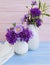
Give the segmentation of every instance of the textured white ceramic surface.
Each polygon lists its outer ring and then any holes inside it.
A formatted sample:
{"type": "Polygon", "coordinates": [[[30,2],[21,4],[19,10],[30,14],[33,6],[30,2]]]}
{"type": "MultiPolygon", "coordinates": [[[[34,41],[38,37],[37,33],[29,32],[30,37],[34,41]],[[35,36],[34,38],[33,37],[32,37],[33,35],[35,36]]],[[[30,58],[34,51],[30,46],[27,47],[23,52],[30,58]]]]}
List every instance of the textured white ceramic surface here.
{"type": "Polygon", "coordinates": [[[33,26],[34,25],[30,25],[28,26],[29,30],[31,30],[33,35],[31,39],[29,40],[28,45],[29,49],[32,50],[36,50],[39,46],[39,38],[38,31],[37,27],[33,26]]]}
{"type": "Polygon", "coordinates": [[[14,46],[14,51],[18,54],[23,54],[27,52],[28,50],[28,44],[27,43],[22,41],[21,43],[21,41],[17,41],[14,46]]]}

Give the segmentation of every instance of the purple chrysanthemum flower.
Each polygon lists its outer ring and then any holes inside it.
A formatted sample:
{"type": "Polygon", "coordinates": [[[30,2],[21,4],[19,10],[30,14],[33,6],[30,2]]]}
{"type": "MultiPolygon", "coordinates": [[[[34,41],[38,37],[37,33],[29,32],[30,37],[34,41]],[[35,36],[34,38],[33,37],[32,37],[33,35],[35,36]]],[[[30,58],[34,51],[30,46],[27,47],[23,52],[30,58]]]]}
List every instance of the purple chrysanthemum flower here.
{"type": "Polygon", "coordinates": [[[40,19],[36,19],[36,23],[37,27],[41,26],[42,22],[42,20],[40,19]]]}
{"type": "Polygon", "coordinates": [[[27,29],[23,29],[23,30],[19,35],[21,41],[25,41],[28,42],[32,35],[32,32],[31,31],[27,29]]]}
{"type": "Polygon", "coordinates": [[[38,3],[36,1],[32,1],[31,5],[36,5],[38,3]]]}
{"type": "Polygon", "coordinates": [[[6,34],[6,38],[9,43],[13,45],[16,41],[17,39],[17,34],[12,30],[8,30],[6,34]]]}
{"type": "Polygon", "coordinates": [[[33,17],[40,16],[41,14],[41,12],[39,8],[32,8],[31,7],[30,12],[33,17]]]}
{"type": "Polygon", "coordinates": [[[14,30],[17,34],[23,31],[23,26],[19,25],[17,25],[14,29],[14,30]]]}

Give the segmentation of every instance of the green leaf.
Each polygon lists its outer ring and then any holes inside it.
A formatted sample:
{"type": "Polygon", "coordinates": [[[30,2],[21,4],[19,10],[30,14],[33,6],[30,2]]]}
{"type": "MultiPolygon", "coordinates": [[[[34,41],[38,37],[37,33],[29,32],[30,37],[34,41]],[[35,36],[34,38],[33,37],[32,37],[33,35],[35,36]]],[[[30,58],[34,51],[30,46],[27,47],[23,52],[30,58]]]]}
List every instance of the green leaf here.
{"type": "Polygon", "coordinates": [[[32,18],[34,19],[38,19],[40,17],[38,16],[34,17],[32,18]]]}
{"type": "Polygon", "coordinates": [[[43,14],[41,15],[45,15],[50,17],[50,14],[41,13],[43,14]]]}
{"type": "Polygon", "coordinates": [[[16,23],[13,23],[14,28],[16,25],[16,23]]]}
{"type": "Polygon", "coordinates": [[[31,4],[32,7],[35,5],[31,4]]]}
{"type": "Polygon", "coordinates": [[[46,6],[46,3],[43,4],[43,10],[46,6]]]}
{"type": "Polygon", "coordinates": [[[39,0],[39,10],[41,7],[41,1],[39,0]]]}
{"type": "Polygon", "coordinates": [[[46,12],[47,8],[46,3],[44,3],[43,6],[43,10],[41,11],[46,12]]]}

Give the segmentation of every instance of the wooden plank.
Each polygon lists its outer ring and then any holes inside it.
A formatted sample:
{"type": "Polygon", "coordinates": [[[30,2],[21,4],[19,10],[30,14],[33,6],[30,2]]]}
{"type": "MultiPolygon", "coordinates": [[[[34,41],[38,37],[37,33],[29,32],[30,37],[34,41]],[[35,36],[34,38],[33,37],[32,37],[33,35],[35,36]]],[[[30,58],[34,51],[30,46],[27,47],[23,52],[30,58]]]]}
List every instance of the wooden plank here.
{"type": "MultiPolygon", "coordinates": [[[[4,36],[6,32],[6,29],[12,26],[12,23],[16,22],[16,23],[20,24],[21,22],[21,18],[23,18],[23,16],[26,12],[27,14],[27,10],[25,6],[28,5],[30,8],[31,1],[33,0],[0,0],[0,40],[5,40],[5,37],[4,36]]],[[[42,41],[50,41],[50,18],[48,17],[44,17],[42,18],[43,20],[43,25],[40,27],[39,32],[40,37],[42,41]]],[[[50,0],[41,0],[41,2],[44,2],[45,1],[49,7],[48,6],[49,10],[48,8],[47,13],[50,13],[50,0]]],[[[37,2],[38,2],[38,1],[37,0],[37,2]]]]}

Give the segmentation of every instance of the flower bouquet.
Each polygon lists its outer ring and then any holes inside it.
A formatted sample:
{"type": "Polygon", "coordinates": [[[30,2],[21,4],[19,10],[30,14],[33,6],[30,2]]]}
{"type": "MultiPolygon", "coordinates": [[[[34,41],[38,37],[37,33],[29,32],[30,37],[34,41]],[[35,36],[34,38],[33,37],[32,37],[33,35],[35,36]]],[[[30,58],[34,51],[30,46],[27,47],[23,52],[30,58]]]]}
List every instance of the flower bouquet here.
{"type": "MultiPolygon", "coordinates": [[[[43,15],[50,16],[50,14],[46,14],[46,8],[47,10],[46,3],[43,3],[43,6],[42,4],[39,0],[39,2],[38,6],[36,1],[32,1],[31,6],[30,10],[29,8],[27,15],[26,13],[22,19],[22,24],[26,23],[28,23],[26,25],[28,26],[26,27],[25,27],[19,24],[20,25],[16,25],[16,23],[12,25],[14,26],[14,27],[7,30],[6,37],[6,38],[9,44],[10,43],[12,45],[14,45],[14,51],[18,54],[23,54],[27,52],[29,47],[30,50],[36,50],[39,46],[39,40],[38,29],[42,24],[43,23],[41,17],[42,16],[43,18],[43,15]]],[[[25,7],[28,8],[28,6],[25,7]]]]}
{"type": "Polygon", "coordinates": [[[7,41],[12,45],[14,45],[14,51],[18,54],[23,54],[27,52],[28,50],[28,42],[29,40],[32,36],[32,32],[27,28],[25,28],[21,25],[16,25],[18,26],[14,26],[14,27],[7,30],[6,37],[7,41]]]}
{"type": "Polygon", "coordinates": [[[33,34],[33,36],[29,41],[28,43],[29,49],[34,50],[36,50],[39,46],[39,40],[38,29],[42,24],[43,23],[41,17],[45,16],[43,15],[50,16],[50,14],[47,14],[46,12],[47,8],[46,3],[41,3],[41,1],[39,0],[39,4],[38,5],[36,1],[32,1],[31,6],[31,8],[29,10],[28,8],[30,7],[26,6],[27,10],[28,9],[28,13],[24,15],[23,20],[23,22],[27,22],[29,30],[31,30],[33,34]]]}

